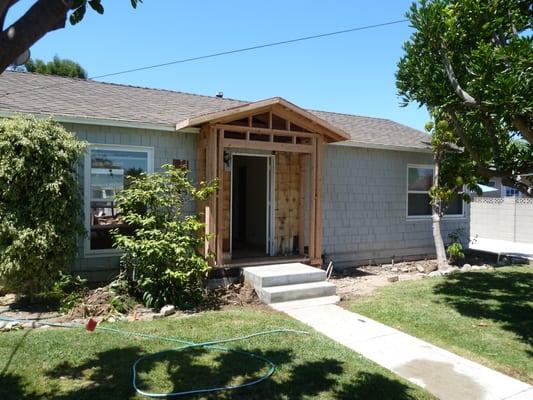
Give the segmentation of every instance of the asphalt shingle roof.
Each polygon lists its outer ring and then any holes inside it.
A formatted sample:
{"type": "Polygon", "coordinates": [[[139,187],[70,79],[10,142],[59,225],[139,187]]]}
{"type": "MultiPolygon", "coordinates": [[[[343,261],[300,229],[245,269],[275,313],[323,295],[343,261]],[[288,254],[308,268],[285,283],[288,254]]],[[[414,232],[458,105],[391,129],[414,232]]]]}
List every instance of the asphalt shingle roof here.
{"type": "MultiPolygon", "coordinates": [[[[106,83],[95,81],[27,73],[6,71],[0,75],[0,111],[9,112],[20,112],[71,117],[80,117],[167,125],[172,126],[183,120],[208,113],[226,110],[250,102],[172,91],[106,83]]],[[[323,111],[307,110],[349,134],[353,141],[360,144],[379,145],[420,149],[428,149],[429,136],[423,132],[389,120],[323,111]]]]}

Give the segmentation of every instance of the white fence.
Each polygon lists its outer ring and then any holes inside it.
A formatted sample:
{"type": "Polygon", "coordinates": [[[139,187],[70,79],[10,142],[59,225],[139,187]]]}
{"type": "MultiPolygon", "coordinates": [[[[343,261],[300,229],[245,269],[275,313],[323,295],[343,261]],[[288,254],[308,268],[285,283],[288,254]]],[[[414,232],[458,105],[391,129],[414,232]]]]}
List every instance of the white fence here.
{"type": "Polygon", "coordinates": [[[495,239],[525,243],[533,243],[533,199],[529,198],[516,198],[512,197],[502,198],[484,198],[474,198],[471,204],[470,236],[491,239],[495,239]]]}

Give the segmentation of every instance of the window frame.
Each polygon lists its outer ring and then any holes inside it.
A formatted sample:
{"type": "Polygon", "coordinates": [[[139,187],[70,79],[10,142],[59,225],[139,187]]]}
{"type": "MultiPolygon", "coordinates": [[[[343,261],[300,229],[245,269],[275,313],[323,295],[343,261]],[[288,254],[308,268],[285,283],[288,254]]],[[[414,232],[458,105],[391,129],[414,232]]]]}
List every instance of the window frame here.
{"type": "MultiPolygon", "coordinates": [[[[427,221],[432,219],[432,214],[426,215],[409,215],[409,194],[429,194],[429,190],[425,191],[409,190],[409,168],[424,169],[430,169],[434,172],[434,165],[430,164],[407,164],[406,173],[406,209],[405,213],[407,221],[427,221]]],[[[462,204],[462,214],[446,214],[443,216],[443,220],[463,219],[466,218],[466,203],[463,199],[462,204]]]]}
{"type": "Polygon", "coordinates": [[[118,256],[123,253],[116,248],[106,249],[91,249],[90,239],[91,225],[90,211],[91,199],[91,155],[93,150],[110,150],[143,152],[147,154],[147,168],[146,173],[154,173],[154,147],[107,144],[90,143],[87,148],[84,160],[84,184],[83,191],[84,205],[83,209],[84,213],[84,227],[87,233],[84,239],[84,257],[90,258],[91,257],[118,256]]]}

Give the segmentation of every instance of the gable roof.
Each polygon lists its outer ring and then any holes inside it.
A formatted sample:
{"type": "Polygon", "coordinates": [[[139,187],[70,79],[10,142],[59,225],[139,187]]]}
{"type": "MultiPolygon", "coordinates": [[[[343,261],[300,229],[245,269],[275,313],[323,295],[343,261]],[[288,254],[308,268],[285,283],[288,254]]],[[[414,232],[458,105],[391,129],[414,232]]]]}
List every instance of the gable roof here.
{"type": "MultiPolygon", "coordinates": [[[[28,73],[6,71],[0,74],[0,112],[4,115],[20,112],[42,115],[51,115],[61,120],[84,121],[102,124],[136,125],[168,130],[175,130],[177,124],[208,114],[222,112],[250,104],[250,102],[166,90],[146,88],[87,80],[28,73]]],[[[429,136],[422,132],[390,120],[314,110],[301,110],[322,120],[333,129],[347,133],[350,139],[339,144],[366,147],[378,147],[414,151],[429,151],[429,136]]]]}
{"type": "MultiPolygon", "coordinates": [[[[309,111],[301,108],[280,97],[276,97],[258,101],[252,102],[221,111],[208,113],[198,116],[189,118],[177,124],[177,129],[200,125],[206,123],[215,123],[229,118],[233,119],[235,115],[244,113],[249,114],[256,113],[266,108],[277,107],[277,109],[284,109],[297,114],[311,124],[315,126],[320,126],[322,131],[333,141],[342,141],[349,140],[350,136],[344,131],[336,125],[330,123],[324,119],[318,117],[309,111]]],[[[276,108],[272,108],[272,111],[275,112],[276,108]]]]}

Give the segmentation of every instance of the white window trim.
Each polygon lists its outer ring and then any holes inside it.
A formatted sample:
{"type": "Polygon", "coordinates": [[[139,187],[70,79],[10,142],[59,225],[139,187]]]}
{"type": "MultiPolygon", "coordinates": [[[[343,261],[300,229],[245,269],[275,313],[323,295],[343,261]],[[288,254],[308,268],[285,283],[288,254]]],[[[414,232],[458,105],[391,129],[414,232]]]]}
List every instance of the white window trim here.
{"type": "MultiPolygon", "coordinates": [[[[406,173],[406,209],[405,213],[407,221],[428,221],[432,219],[432,215],[409,215],[408,205],[409,199],[409,194],[428,194],[430,191],[419,191],[409,190],[409,169],[412,168],[425,169],[429,169],[434,170],[434,165],[430,164],[407,164],[406,173]]],[[[443,216],[443,220],[458,220],[466,218],[466,203],[467,202],[463,201],[462,214],[446,214],[443,216]]]]}
{"type": "Polygon", "coordinates": [[[91,152],[94,150],[112,150],[135,151],[147,152],[147,173],[154,173],[154,147],[105,144],[89,144],[88,148],[85,155],[84,164],[84,185],[83,189],[84,197],[84,226],[87,234],[84,239],[84,257],[88,258],[93,257],[117,256],[123,253],[117,249],[102,249],[94,250],[90,248],[90,197],[91,193],[90,188],[91,180],[91,152]]]}

